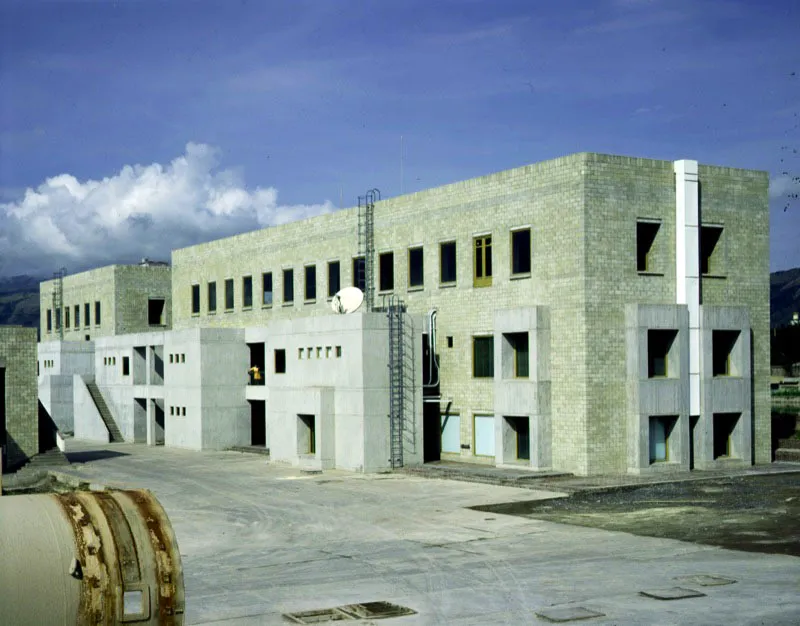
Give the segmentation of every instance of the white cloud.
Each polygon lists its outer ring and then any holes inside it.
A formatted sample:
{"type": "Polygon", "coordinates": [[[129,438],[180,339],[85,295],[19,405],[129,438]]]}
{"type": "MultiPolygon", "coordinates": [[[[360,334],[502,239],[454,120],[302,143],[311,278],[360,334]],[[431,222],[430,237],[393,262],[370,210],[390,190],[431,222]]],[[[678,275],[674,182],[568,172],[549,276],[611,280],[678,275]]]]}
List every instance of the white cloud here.
{"type": "Polygon", "coordinates": [[[790,193],[790,191],[794,193],[800,192],[800,185],[796,179],[794,179],[788,175],[784,174],[785,175],[771,177],[769,185],[769,197],[773,199],[780,198],[790,193]]]}
{"type": "Polygon", "coordinates": [[[277,190],[273,187],[249,189],[233,170],[219,168],[216,150],[208,145],[188,143],[184,154],[167,165],[125,165],[116,175],[99,180],[80,181],[68,173],[48,178],[35,189],[29,188],[15,200],[0,203],[0,274],[20,274],[48,275],[58,267],[66,266],[70,272],[112,263],[134,262],[142,258],[168,259],[172,249],[276,224],[288,222],[335,210],[331,202],[311,205],[279,205],[277,190]]]}

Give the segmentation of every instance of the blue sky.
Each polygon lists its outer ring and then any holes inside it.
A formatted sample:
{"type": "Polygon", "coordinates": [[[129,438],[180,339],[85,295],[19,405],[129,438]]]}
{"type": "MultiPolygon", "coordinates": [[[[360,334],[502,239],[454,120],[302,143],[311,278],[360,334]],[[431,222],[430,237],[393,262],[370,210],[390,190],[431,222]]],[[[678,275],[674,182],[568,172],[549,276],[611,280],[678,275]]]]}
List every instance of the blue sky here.
{"type": "Polygon", "coordinates": [[[400,136],[404,147],[403,191],[408,192],[580,151],[593,151],[667,159],[693,158],[705,163],[768,170],[771,177],[772,270],[800,266],[800,165],[800,3],[791,1],[645,0],[546,1],[406,0],[181,1],[53,2],[0,0],[0,247],[0,274],[49,273],[62,263],[72,270],[145,256],[168,257],[168,249],[321,212],[352,204],[367,188],[380,187],[385,197],[401,193],[400,136]]]}

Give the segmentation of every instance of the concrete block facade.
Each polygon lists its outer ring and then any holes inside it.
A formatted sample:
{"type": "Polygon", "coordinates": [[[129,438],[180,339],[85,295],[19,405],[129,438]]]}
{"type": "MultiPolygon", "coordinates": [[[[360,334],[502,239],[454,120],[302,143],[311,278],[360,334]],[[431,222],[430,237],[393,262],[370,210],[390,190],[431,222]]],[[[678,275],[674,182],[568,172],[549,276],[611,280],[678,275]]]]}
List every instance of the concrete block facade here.
{"type": "Polygon", "coordinates": [[[10,470],[17,467],[39,452],[39,438],[36,372],[36,329],[11,326],[0,326],[0,444],[3,450],[3,470],[10,470]]]}
{"type": "MultiPolygon", "coordinates": [[[[761,172],[677,162],[583,153],[377,202],[375,206],[375,288],[378,307],[388,295],[401,297],[412,319],[436,310],[439,396],[426,398],[426,406],[436,403],[444,426],[447,416],[458,416],[457,444],[439,450],[442,459],[567,471],[582,475],[661,470],[649,457],[662,455],[668,444],[679,469],[692,465],[692,434],[708,403],[708,381],[701,376],[702,307],[732,307],[746,311],[752,359],[750,390],[753,462],[770,461],[767,175],[761,172]],[[643,338],[665,316],[675,316],[680,370],[689,381],[651,381],[641,375],[650,365],[643,338]],[[508,337],[527,333],[528,371],[526,381],[506,378],[508,337]],[[666,410],[667,401],[676,423],[656,420],[653,433],[672,433],[652,451],[650,410],[666,410]]],[[[253,354],[262,351],[258,364],[269,369],[270,344],[296,331],[280,324],[310,319],[324,328],[333,292],[356,282],[358,209],[350,209],[172,251],[170,331],[244,330],[230,345],[232,372],[253,367],[253,354]]],[[[289,403],[292,392],[269,382],[265,385],[243,385],[243,407],[262,407],[270,448],[278,445],[270,413],[289,403]]],[[[233,406],[239,402],[239,390],[229,398],[229,440],[247,439],[233,406]]],[[[305,384],[320,411],[330,400],[325,384],[311,376],[305,384]]],[[[428,437],[442,437],[442,431],[427,422],[428,437]]],[[[297,446],[297,425],[283,438],[297,446]]],[[[131,332],[115,321],[114,332],[131,332]]],[[[128,297],[115,288],[114,298],[128,297]]]]}

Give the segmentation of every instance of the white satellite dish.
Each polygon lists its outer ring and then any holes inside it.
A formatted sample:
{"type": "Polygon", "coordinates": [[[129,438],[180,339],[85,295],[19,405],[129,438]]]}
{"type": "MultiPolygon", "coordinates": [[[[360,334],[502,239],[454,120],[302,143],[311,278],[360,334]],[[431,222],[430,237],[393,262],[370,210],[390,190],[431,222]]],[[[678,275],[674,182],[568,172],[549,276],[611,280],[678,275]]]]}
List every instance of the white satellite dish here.
{"type": "Polygon", "coordinates": [[[355,312],[362,305],[364,298],[364,294],[358,287],[346,287],[337,292],[333,298],[331,304],[333,311],[340,314],[346,314],[355,312]]]}

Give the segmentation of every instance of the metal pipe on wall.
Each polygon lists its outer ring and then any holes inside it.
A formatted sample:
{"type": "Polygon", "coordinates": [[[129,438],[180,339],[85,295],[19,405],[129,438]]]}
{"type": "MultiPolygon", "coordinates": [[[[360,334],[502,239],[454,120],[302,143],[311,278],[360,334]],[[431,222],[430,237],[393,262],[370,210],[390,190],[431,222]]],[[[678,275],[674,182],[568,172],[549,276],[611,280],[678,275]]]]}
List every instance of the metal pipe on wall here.
{"type": "Polygon", "coordinates": [[[182,568],[178,546],[167,515],[152,493],[146,490],[116,491],[8,496],[0,498],[0,622],[18,625],[37,624],[162,624],[179,626],[183,624],[185,603],[182,568]]]}

